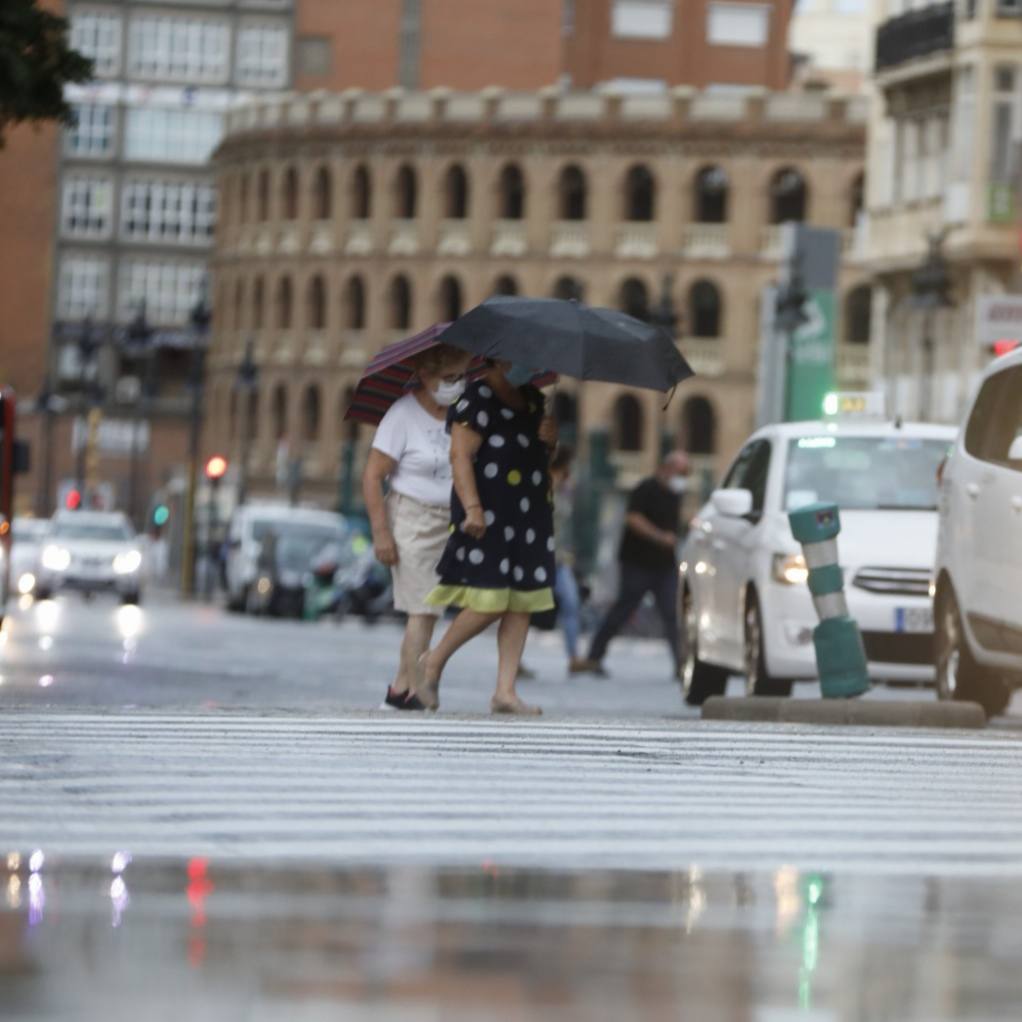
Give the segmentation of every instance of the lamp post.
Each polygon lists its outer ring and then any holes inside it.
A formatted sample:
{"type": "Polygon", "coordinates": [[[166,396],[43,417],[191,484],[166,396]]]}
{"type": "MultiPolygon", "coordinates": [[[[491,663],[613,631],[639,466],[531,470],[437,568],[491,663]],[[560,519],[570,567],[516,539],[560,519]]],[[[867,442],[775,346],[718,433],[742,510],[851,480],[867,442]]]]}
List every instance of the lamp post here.
{"type": "MultiPolygon", "coordinates": [[[[662,278],[660,297],[650,312],[650,322],[664,331],[670,338],[672,342],[676,342],[680,319],[673,300],[674,275],[666,272],[662,278]]],[[[666,417],[666,404],[661,407],[658,419],[658,436],[657,463],[674,443],[665,441],[664,421],[666,417]]]]}
{"type": "Polygon", "coordinates": [[[182,556],[182,591],[187,597],[195,594],[195,566],[196,554],[195,531],[195,499],[198,480],[204,363],[208,333],[212,315],[207,304],[205,286],[191,312],[190,321],[193,335],[190,379],[191,395],[188,454],[188,469],[184,517],[182,556]]]}
{"type": "Polygon", "coordinates": [[[35,409],[42,417],[42,434],[43,460],[41,476],[36,496],[36,515],[40,518],[46,518],[50,516],[52,509],[53,477],[53,416],[66,408],[67,401],[53,391],[50,378],[48,374],[43,381],[41,389],[35,400],[35,409]]]}
{"type": "Polygon", "coordinates": [[[950,270],[943,252],[943,245],[948,233],[948,228],[927,235],[927,253],[922,264],[912,275],[912,307],[923,311],[923,327],[921,340],[922,356],[920,387],[920,418],[925,422],[933,415],[933,377],[935,369],[935,341],[933,337],[935,314],[938,309],[953,307],[954,303],[950,294],[951,279],[950,270]]]}
{"type": "Polygon", "coordinates": [[[137,313],[127,329],[125,346],[134,359],[144,359],[144,370],[133,412],[130,442],[129,496],[128,507],[129,515],[134,524],[139,527],[138,500],[139,453],[139,432],[143,417],[143,412],[148,409],[152,386],[152,359],[151,342],[153,333],[147,321],[145,300],[142,299],[137,313]]]}
{"type": "Polygon", "coordinates": [[[85,498],[86,469],[90,430],[86,417],[98,404],[100,396],[100,385],[90,379],[94,359],[99,346],[93,326],[91,315],[87,315],[82,322],[77,341],[79,360],[80,406],[82,413],[83,426],[76,454],[76,488],[82,496],[82,505],[87,505],[85,498]]]}
{"type": "Polygon", "coordinates": [[[252,397],[258,386],[259,370],[254,358],[254,342],[250,338],[246,345],[244,356],[237,369],[235,383],[236,390],[240,393],[244,406],[239,471],[239,478],[236,503],[239,507],[244,504],[247,496],[249,464],[251,446],[252,432],[255,424],[252,420],[252,397]]]}

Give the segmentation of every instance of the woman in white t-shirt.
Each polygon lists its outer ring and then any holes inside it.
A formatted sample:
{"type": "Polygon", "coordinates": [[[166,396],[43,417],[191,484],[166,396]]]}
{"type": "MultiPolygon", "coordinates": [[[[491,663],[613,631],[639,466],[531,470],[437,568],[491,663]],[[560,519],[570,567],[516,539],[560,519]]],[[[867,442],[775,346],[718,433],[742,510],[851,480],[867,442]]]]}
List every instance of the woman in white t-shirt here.
{"type": "Polygon", "coordinates": [[[424,705],[413,692],[417,660],[429,647],[436,621],[443,609],[424,602],[437,582],[436,566],[449,536],[452,477],[450,458],[450,437],[446,430],[447,409],[463,393],[470,355],[441,344],[416,357],[417,388],[397,400],[385,414],[376,431],[363,478],[363,494],[371,525],[376,557],[392,571],[395,608],[407,614],[398,672],[386,695],[384,706],[405,710],[424,710],[424,705]],[[389,493],[384,497],[384,481],[389,479],[389,493]]]}

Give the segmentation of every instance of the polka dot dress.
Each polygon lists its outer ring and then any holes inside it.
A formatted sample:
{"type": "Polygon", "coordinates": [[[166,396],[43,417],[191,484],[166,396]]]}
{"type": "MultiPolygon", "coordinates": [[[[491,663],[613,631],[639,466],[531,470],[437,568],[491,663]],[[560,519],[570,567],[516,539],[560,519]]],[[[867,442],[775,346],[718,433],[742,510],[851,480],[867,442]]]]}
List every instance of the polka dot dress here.
{"type": "Polygon", "coordinates": [[[539,391],[529,386],[521,388],[526,404],[522,411],[505,406],[484,381],[470,385],[461,400],[448,411],[448,427],[461,422],[479,434],[482,441],[475,458],[475,478],[487,530],[478,541],[460,530],[466,514],[456,492],[452,492],[452,532],[438,566],[440,584],[431,595],[430,602],[466,606],[485,611],[518,610],[530,612],[553,608],[552,587],[555,569],[550,481],[548,473],[549,448],[536,436],[545,401],[539,391]]]}

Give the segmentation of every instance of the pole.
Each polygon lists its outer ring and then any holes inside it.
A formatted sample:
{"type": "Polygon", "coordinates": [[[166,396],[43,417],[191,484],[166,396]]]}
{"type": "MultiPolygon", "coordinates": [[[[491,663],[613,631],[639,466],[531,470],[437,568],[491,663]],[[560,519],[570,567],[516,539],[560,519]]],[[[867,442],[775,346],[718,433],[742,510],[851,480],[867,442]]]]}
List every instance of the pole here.
{"type": "Polygon", "coordinates": [[[239,477],[236,505],[241,507],[247,498],[248,482],[248,472],[251,444],[252,419],[251,396],[248,392],[243,391],[245,407],[244,413],[245,427],[243,431],[240,456],[239,477]]]}
{"type": "Polygon", "coordinates": [[[197,488],[201,417],[201,350],[197,344],[192,353],[192,389],[189,428],[187,479],[184,512],[182,556],[182,593],[187,596],[195,596],[195,500],[197,488]]]}
{"type": "Polygon", "coordinates": [[[926,423],[932,416],[933,375],[935,368],[935,348],[933,335],[934,319],[934,311],[931,307],[924,311],[923,324],[922,349],[923,360],[922,375],[920,390],[920,419],[926,423]]]}
{"type": "Polygon", "coordinates": [[[216,569],[218,561],[216,554],[217,506],[220,478],[214,477],[209,480],[209,495],[207,505],[207,517],[204,596],[207,602],[212,602],[214,593],[216,569]]]}
{"type": "Polygon", "coordinates": [[[40,493],[37,496],[37,516],[41,518],[50,517],[53,485],[52,479],[53,473],[53,412],[50,398],[47,387],[47,396],[42,408],[43,420],[43,461],[40,493]]]}

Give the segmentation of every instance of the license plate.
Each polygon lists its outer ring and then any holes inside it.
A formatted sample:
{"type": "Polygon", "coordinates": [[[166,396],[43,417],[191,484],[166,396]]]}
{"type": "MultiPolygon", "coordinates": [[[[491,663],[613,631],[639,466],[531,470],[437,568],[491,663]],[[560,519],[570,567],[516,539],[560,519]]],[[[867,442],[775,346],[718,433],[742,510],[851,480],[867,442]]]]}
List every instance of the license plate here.
{"type": "Polygon", "coordinates": [[[914,608],[896,608],[895,612],[894,631],[900,633],[931,633],[933,629],[933,618],[932,609],[928,607],[918,607],[914,608]]]}

